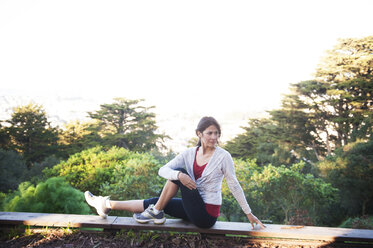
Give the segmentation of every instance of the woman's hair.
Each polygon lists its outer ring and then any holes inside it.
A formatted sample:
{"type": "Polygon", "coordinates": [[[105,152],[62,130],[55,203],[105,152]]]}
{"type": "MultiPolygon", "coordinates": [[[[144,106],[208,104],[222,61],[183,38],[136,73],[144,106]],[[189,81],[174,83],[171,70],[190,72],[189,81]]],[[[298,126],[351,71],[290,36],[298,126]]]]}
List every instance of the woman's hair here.
{"type": "MultiPolygon", "coordinates": [[[[210,126],[213,125],[218,129],[219,137],[221,134],[221,129],[219,124],[216,120],[215,118],[211,117],[203,117],[199,122],[197,126],[196,133],[198,136],[198,131],[202,133],[202,132],[210,126]]],[[[201,146],[201,140],[199,139],[197,146],[201,146]]]]}

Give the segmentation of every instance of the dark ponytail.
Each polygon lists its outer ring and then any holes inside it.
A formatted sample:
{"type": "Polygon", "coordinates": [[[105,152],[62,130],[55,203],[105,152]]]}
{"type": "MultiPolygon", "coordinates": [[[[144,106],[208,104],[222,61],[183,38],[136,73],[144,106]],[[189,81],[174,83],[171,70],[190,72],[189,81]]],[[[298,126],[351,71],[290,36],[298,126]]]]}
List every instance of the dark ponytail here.
{"type": "MultiPolygon", "coordinates": [[[[210,126],[212,125],[216,127],[218,129],[219,137],[221,134],[221,129],[219,124],[216,120],[215,118],[211,117],[203,117],[199,122],[196,130],[196,134],[198,135],[198,131],[202,133],[202,132],[210,126]]],[[[201,146],[201,141],[200,138],[197,144],[198,147],[201,146]]]]}

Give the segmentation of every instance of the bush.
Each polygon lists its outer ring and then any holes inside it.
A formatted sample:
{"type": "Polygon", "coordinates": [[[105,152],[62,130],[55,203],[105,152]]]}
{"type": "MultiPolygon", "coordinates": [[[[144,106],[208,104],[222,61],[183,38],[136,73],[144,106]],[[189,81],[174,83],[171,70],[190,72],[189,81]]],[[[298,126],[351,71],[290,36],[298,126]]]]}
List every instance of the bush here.
{"type": "Polygon", "coordinates": [[[142,199],[159,196],[166,180],[158,176],[158,171],[161,165],[149,154],[138,154],[135,156],[131,156],[131,158],[116,165],[110,179],[100,187],[100,193],[104,195],[111,195],[113,199],[125,200],[136,199],[142,199]]]}
{"type": "Polygon", "coordinates": [[[6,194],[1,192],[0,193],[0,210],[1,212],[4,208],[4,203],[6,196],[6,194]]]}
{"type": "Polygon", "coordinates": [[[98,194],[100,186],[106,182],[110,181],[116,165],[122,161],[127,159],[131,154],[128,150],[116,148],[116,147],[106,151],[101,147],[96,147],[94,148],[88,149],[70,156],[68,160],[62,162],[50,169],[46,169],[43,171],[47,177],[60,176],[65,177],[68,182],[74,187],[82,191],[90,190],[93,194],[98,194]]]}
{"type": "MultiPolygon", "coordinates": [[[[263,167],[258,167],[254,161],[248,161],[236,160],[235,163],[237,177],[245,193],[249,204],[255,214],[262,219],[265,218],[277,223],[302,222],[292,224],[324,224],[324,216],[328,215],[330,206],[337,201],[337,190],[330,185],[319,178],[315,178],[310,174],[305,174],[301,173],[304,163],[293,164],[289,169],[284,166],[276,167],[270,165],[263,167]],[[298,217],[299,213],[307,213],[307,216],[298,217]]],[[[248,221],[243,212],[224,182],[222,191],[223,195],[223,200],[222,213],[229,221],[248,221]]]]}
{"type": "Polygon", "coordinates": [[[68,182],[76,188],[84,192],[88,190],[97,195],[110,195],[112,200],[121,200],[142,199],[159,195],[165,180],[158,176],[158,170],[161,165],[153,156],[147,153],[142,153],[132,152],[123,148],[113,147],[107,151],[100,147],[96,147],[73,155],[66,161],[62,162],[51,169],[46,169],[45,173],[50,176],[64,176],[68,182]]]}
{"type": "MultiPolygon", "coordinates": [[[[251,179],[250,179],[255,171],[259,170],[255,160],[248,160],[234,159],[236,176],[246,196],[246,198],[250,206],[254,213],[258,214],[258,209],[262,209],[262,205],[258,201],[253,201],[251,189],[253,187],[251,184],[251,179]]],[[[235,222],[244,221],[248,221],[246,216],[237,202],[230,191],[227,184],[224,179],[222,186],[222,201],[221,212],[218,220],[227,221],[237,221],[235,222]]]]}
{"type": "Polygon", "coordinates": [[[373,216],[369,216],[365,215],[366,216],[351,218],[349,218],[340,225],[340,227],[345,228],[364,229],[373,229],[373,216]]]}
{"type": "Polygon", "coordinates": [[[13,193],[8,195],[4,201],[4,205],[3,206],[5,211],[24,212],[56,213],[75,214],[87,214],[91,211],[85,201],[83,193],[72,187],[62,178],[53,177],[35,186],[28,182],[21,183],[18,190],[13,193]]]}

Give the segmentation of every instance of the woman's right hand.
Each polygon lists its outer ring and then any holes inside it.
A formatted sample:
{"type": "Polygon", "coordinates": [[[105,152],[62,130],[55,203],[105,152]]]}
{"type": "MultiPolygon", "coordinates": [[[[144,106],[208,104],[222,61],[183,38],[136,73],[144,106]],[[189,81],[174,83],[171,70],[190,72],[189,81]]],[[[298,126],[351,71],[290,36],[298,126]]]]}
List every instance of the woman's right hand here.
{"type": "Polygon", "coordinates": [[[184,173],[180,172],[178,175],[179,181],[185,186],[189,189],[191,190],[196,189],[196,185],[194,181],[192,180],[190,176],[184,173]]]}
{"type": "Polygon", "coordinates": [[[258,224],[262,229],[266,228],[266,226],[262,224],[262,223],[256,216],[251,213],[249,214],[247,214],[247,216],[251,224],[253,229],[254,229],[254,224],[258,224]]]}

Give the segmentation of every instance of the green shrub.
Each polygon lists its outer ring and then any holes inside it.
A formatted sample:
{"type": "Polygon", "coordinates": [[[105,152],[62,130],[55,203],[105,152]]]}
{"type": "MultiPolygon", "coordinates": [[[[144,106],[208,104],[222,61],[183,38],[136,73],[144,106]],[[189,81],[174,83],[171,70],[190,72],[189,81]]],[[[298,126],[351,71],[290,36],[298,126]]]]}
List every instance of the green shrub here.
{"type": "Polygon", "coordinates": [[[113,199],[127,200],[128,199],[141,199],[159,196],[163,186],[166,180],[158,176],[158,171],[161,165],[149,154],[134,154],[127,160],[117,164],[109,180],[100,187],[101,194],[106,195],[111,195],[113,199]]]}
{"type": "Polygon", "coordinates": [[[6,194],[1,192],[0,193],[0,211],[3,211],[4,209],[4,204],[6,196],[6,194]]]}
{"type": "Polygon", "coordinates": [[[130,152],[127,150],[114,147],[106,152],[102,147],[96,147],[94,148],[88,149],[70,156],[68,160],[62,162],[50,169],[46,169],[43,171],[47,177],[58,176],[65,177],[68,182],[74,187],[82,191],[90,190],[92,193],[97,194],[101,185],[106,182],[110,181],[112,175],[116,165],[130,156],[130,152]]]}
{"type": "MultiPolygon", "coordinates": [[[[302,163],[295,164],[288,168],[284,166],[277,167],[270,165],[263,167],[258,167],[254,161],[249,161],[235,160],[236,174],[245,193],[249,204],[256,215],[262,219],[268,219],[278,223],[289,223],[290,220],[301,220],[297,217],[297,213],[308,213],[301,221],[305,223],[293,223],[296,224],[310,224],[311,220],[315,224],[323,224],[323,217],[329,214],[328,211],[331,205],[337,201],[337,190],[330,185],[319,178],[315,178],[310,174],[301,174],[304,164],[302,163]]],[[[222,191],[223,195],[223,201],[222,212],[227,219],[231,221],[247,221],[247,217],[245,216],[225,183],[224,182],[222,191]]]]}
{"type": "Polygon", "coordinates": [[[52,213],[79,214],[88,214],[90,210],[88,206],[85,202],[83,193],[72,187],[62,178],[53,177],[43,182],[39,183],[36,187],[32,184],[28,182],[21,183],[17,191],[7,196],[4,203],[4,210],[13,212],[29,212],[52,213]]]}
{"type": "Polygon", "coordinates": [[[68,182],[76,188],[84,192],[88,190],[97,195],[110,195],[112,200],[121,200],[142,199],[159,195],[165,180],[158,176],[158,170],[161,165],[153,156],[148,153],[144,153],[132,152],[123,148],[112,147],[109,151],[101,147],[95,147],[73,155],[66,161],[62,162],[51,169],[46,169],[45,172],[48,176],[64,176],[68,182]]]}
{"type": "Polygon", "coordinates": [[[368,216],[366,215],[364,216],[352,218],[349,218],[340,225],[340,227],[345,228],[364,229],[373,229],[373,216],[368,216]]]}

